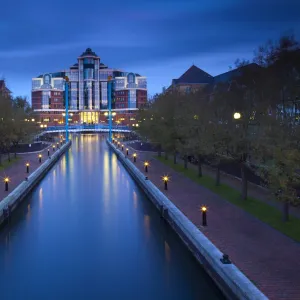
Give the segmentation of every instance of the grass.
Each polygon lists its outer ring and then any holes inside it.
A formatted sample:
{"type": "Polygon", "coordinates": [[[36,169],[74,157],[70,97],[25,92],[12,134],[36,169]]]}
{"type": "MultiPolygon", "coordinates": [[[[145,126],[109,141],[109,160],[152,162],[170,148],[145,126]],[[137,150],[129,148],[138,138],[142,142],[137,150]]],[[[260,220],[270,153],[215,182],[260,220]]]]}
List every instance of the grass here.
{"type": "Polygon", "coordinates": [[[202,177],[198,177],[197,170],[193,169],[184,169],[184,166],[181,164],[174,164],[172,160],[165,160],[165,158],[156,156],[156,158],[163,163],[171,168],[210,190],[225,199],[229,202],[241,208],[265,223],[271,226],[286,235],[299,242],[300,242],[300,219],[299,219],[290,215],[290,219],[287,223],[282,221],[282,215],[281,211],[274,207],[254,198],[250,197],[246,200],[242,200],[240,192],[237,190],[224,184],[217,186],[215,184],[215,178],[204,175],[202,177]]]}
{"type": "Polygon", "coordinates": [[[0,171],[3,171],[4,170],[19,160],[19,157],[15,158],[14,155],[12,158],[11,156],[11,161],[6,160],[8,159],[3,160],[5,159],[2,160],[2,164],[0,164],[0,171]]]}

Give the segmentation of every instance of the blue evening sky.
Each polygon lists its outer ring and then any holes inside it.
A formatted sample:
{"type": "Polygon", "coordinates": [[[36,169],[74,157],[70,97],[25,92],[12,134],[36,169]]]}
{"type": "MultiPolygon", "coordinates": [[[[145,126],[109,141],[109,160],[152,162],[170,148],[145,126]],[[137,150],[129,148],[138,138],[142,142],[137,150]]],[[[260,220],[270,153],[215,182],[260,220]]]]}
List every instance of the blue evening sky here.
{"type": "Polygon", "coordinates": [[[75,1],[54,0],[48,1],[27,0],[5,1],[0,4],[0,76],[5,78],[9,87],[15,95],[25,95],[30,99],[31,78],[43,73],[64,70],[77,61],[77,57],[88,47],[92,48],[108,66],[136,72],[148,77],[148,86],[150,95],[161,91],[163,86],[169,86],[173,77],[177,78],[193,64],[201,68],[213,76],[227,71],[237,58],[251,59],[255,48],[269,39],[277,39],[281,34],[292,31],[299,39],[300,29],[300,1],[292,0],[214,0],[127,0],[99,1],[101,0],[75,1]]]}

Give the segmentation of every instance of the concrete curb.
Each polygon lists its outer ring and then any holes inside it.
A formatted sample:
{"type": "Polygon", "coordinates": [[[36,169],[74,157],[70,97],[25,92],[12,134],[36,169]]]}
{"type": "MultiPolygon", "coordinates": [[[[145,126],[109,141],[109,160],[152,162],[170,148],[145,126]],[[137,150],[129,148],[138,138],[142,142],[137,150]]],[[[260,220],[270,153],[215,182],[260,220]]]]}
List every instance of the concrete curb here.
{"type": "Polygon", "coordinates": [[[207,272],[228,299],[264,300],[268,299],[234,264],[223,264],[220,260],[223,254],[174,204],[150,181],[145,179],[145,175],[137,169],[133,163],[119,150],[111,143],[107,141],[108,145],[112,148],[121,162],[143,190],[148,197],[159,210],[162,215],[175,231],[193,254],[198,261],[202,264],[207,272]]]}
{"type": "Polygon", "coordinates": [[[68,150],[71,145],[71,140],[65,144],[57,151],[51,156],[51,159],[47,159],[41,166],[28,176],[28,180],[21,183],[6,197],[0,202],[0,226],[5,219],[4,210],[8,208],[10,209],[10,212],[14,211],[18,205],[41,180],[64,153],[68,150]]]}

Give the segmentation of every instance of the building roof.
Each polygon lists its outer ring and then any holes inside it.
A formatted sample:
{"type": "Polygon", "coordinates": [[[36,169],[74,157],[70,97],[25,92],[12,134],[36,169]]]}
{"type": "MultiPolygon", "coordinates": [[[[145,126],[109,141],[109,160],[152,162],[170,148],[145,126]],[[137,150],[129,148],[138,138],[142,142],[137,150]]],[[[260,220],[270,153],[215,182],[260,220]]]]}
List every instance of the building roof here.
{"type": "Polygon", "coordinates": [[[248,70],[252,70],[254,71],[259,69],[261,67],[255,63],[250,63],[250,64],[240,67],[237,68],[221,74],[214,77],[213,83],[215,84],[220,83],[224,83],[229,81],[233,79],[233,78],[241,75],[243,70],[248,69],[248,70]]]}
{"type": "Polygon", "coordinates": [[[80,57],[91,56],[98,57],[95,52],[93,52],[91,48],[87,48],[86,51],[81,54],[80,57]]]}
{"type": "Polygon", "coordinates": [[[192,65],[182,76],[177,79],[173,79],[172,84],[191,84],[204,83],[208,83],[212,82],[213,78],[211,75],[204,71],[194,65],[192,65]]]}

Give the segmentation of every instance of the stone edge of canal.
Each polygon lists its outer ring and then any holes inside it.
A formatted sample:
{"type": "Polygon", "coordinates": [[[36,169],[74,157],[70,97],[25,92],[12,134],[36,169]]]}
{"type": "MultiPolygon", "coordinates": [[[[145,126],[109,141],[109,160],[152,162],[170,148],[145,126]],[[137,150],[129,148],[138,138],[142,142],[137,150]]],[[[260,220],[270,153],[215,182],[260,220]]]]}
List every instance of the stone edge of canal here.
{"type": "Polygon", "coordinates": [[[3,223],[9,221],[10,216],[22,201],[32,190],[43,178],[55,164],[65,152],[69,149],[71,145],[71,140],[65,144],[50,157],[52,158],[46,160],[25,180],[18,185],[11,193],[0,202],[0,228],[3,223]]]}
{"type": "Polygon", "coordinates": [[[132,162],[119,150],[110,142],[107,139],[107,143],[117,156],[119,160],[125,167],[129,173],[142,189],[147,196],[159,211],[162,216],[169,224],[178,235],[183,242],[206,271],[225,296],[229,299],[253,299],[262,300],[268,299],[234,264],[223,264],[221,261],[223,254],[175,205],[149,180],[147,180],[144,174],[138,170],[132,162]]]}

